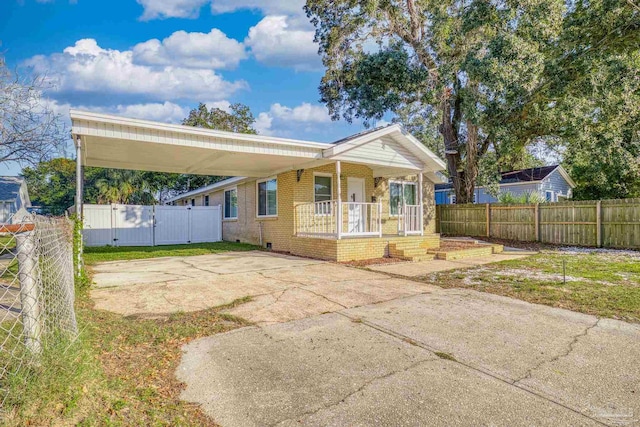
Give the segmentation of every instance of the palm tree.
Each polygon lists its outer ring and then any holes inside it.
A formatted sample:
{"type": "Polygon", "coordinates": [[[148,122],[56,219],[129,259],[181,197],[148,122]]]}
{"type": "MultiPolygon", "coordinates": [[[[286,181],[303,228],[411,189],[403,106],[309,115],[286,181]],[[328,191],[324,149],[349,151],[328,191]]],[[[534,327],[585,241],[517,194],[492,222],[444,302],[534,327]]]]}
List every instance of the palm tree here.
{"type": "Polygon", "coordinates": [[[95,184],[98,193],[97,195],[98,203],[140,204],[154,204],[156,201],[155,194],[157,190],[153,184],[149,181],[144,173],[139,171],[115,169],[103,169],[100,177],[96,179],[95,184]]]}

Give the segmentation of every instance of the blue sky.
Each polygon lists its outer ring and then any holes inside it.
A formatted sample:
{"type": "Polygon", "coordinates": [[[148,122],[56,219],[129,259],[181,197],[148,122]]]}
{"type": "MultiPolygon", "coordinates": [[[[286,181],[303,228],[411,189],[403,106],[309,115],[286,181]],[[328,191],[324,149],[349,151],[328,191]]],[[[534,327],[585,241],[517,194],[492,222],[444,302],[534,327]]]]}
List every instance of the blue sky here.
{"type": "MultiPolygon", "coordinates": [[[[359,123],[331,122],[325,107],[318,103],[318,85],[323,74],[322,65],[313,42],[313,30],[302,10],[303,0],[3,0],[0,9],[0,49],[9,65],[21,70],[47,76],[51,87],[45,94],[47,103],[67,118],[70,107],[168,122],[179,122],[198,101],[223,108],[236,101],[248,104],[257,119],[256,127],[262,134],[329,142],[359,131],[364,127],[359,123]]],[[[20,169],[19,165],[0,166],[1,174],[17,174],[20,169]]]]}

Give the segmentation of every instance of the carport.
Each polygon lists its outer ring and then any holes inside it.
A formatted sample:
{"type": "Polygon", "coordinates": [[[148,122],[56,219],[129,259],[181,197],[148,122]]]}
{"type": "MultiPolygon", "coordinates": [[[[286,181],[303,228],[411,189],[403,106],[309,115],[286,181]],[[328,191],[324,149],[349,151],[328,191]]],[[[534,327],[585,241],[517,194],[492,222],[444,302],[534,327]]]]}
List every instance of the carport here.
{"type": "Polygon", "coordinates": [[[323,158],[323,150],[328,148],[328,144],[255,135],[242,134],[134,119],[75,110],[71,110],[72,133],[77,155],[77,177],[76,208],[79,215],[82,204],[83,193],[82,166],[88,166],[173,173],[259,177],[273,175],[286,170],[304,168],[311,164],[316,165],[332,162],[323,158]]]}

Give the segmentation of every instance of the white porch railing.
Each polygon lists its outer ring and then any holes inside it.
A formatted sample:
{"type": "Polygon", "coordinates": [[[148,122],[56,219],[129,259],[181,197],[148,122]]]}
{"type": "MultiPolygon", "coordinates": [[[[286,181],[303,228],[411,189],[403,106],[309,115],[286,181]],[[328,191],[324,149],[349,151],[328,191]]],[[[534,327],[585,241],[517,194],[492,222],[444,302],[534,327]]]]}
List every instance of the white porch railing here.
{"type": "Polygon", "coordinates": [[[402,235],[415,235],[422,234],[421,205],[409,205],[403,204],[398,206],[398,233],[402,235]]]}
{"type": "Polygon", "coordinates": [[[342,214],[340,234],[338,236],[338,204],[336,200],[307,203],[295,205],[295,231],[297,236],[310,237],[328,237],[337,238],[355,236],[382,236],[382,203],[342,202],[340,206],[342,214]]]}
{"type": "Polygon", "coordinates": [[[342,211],[344,217],[346,214],[346,225],[342,229],[342,236],[382,236],[382,207],[381,203],[345,202],[341,203],[343,207],[342,211]]]}
{"type": "Polygon", "coordinates": [[[296,235],[301,236],[334,237],[337,236],[337,223],[336,219],[337,213],[337,201],[332,200],[330,201],[316,202],[300,204],[295,206],[295,219],[296,235]]]}

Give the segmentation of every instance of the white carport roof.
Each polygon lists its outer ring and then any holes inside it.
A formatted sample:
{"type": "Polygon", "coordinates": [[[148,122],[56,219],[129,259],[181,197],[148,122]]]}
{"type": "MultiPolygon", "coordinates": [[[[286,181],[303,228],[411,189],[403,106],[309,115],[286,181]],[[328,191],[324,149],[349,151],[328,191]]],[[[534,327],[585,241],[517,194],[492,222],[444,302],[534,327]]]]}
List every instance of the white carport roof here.
{"type": "Polygon", "coordinates": [[[374,176],[399,176],[423,171],[431,180],[435,180],[434,173],[445,168],[444,162],[408,133],[399,124],[361,133],[332,144],[255,135],[242,134],[141,120],[76,110],[70,110],[73,136],[81,141],[82,165],[126,169],[195,174],[252,177],[266,177],[290,170],[314,167],[340,160],[368,165],[374,170],[374,176]]]}

